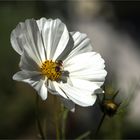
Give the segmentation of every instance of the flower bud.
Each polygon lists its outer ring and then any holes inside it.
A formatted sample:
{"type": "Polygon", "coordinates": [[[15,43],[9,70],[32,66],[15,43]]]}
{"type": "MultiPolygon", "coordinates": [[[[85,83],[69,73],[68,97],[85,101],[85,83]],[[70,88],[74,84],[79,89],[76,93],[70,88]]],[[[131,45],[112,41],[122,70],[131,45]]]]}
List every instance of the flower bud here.
{"type": "Polygon", "coordinates": [[[118,109],[120,105],[120,103],[117,103],[115,100],[115,98],[119,92],[120,91],[115,92],[115,94],[111,93],[112,94],[108,93],[105,89],[105,91],[102,101],[100,101],[100,105],[101,111],[110,117],[114,116],[118,110],[118,109]],[[108,95],[111,95],[109,99],[108,96],[108,95]]]}
{"type": "Polygon", "coordinates": [[[104,100],[101,105],[101,109],[106,115],[110,116],[110,117],[115,115],[118,109],[119,105],[120,104],[117,104],[114,100],[110,99],[106,100],[104,100]]]}

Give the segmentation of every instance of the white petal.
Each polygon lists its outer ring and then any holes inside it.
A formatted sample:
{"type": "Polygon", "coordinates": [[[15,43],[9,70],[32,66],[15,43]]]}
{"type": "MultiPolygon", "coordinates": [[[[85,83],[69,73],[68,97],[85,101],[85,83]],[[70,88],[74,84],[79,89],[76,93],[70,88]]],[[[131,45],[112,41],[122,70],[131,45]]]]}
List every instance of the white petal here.
{"type": "Polygon", "coordinates": [[[13,77],[14,80],[21,81],[29,84],[37,91],[40,96],[41,96],[42,100],[45,100],[47,97],[47,93],[46,80],[41,79],[41,77],[40,73],[36,72],[26,71],[20,71],[16,73],[13,77]]]}
{"type": "Polygon", "coordinates": [[[71,78],[71,81],[74,87],[78,88],[82,90],[85,90],[93,92],[94,95],[94,91],[100,88],[98,85],[93,82],[88,81],[86,80],[74,78],[71,78]]]}
{"type": "Polygon", "coordinates": [[[69,98],[71,100],[75,103],[81,106],[85,107],[87,106],[91,106],[95,103],[96,99],[96,95],[92,95],[93,92],[86,90],[81,89],[74,87],[71,86],[67,84],[61,84],[61,88],[62,88],[69,98]]]}
{"type": "Polygon", "coordinates": [[[41,34],[44,27],[45,23],[46,25],[47,19],[43,17],[41,18],[40,19],[36,21],[40,32],[41,34]]]}
{"type": "Polygon", "coordinates": [[[104,61],[98,53],[92,52],[86,52],[88,53],[84,53],[77,55],[65,62],[64,63],[64,69],[70,73],[70,77],[73,77],[81,79],[88,80],[95,82],[97,82],[97,84],[101,86],[103,83],[105,79],[105,77],[107,73],[104,69],[105,65],[104,66],[104,61]]]}
{"type": "Polygon", "coordinates": [[[70,71],[74,71],[80,69],[86,69],[84,68],[89,69],[91,67],[95,69],[97,69],[101,67],[102,66],[104,66],[101,64],[104,64],[104,60],[101,58],[100,54],[99,54],[95,52],[88,52],[80,54],[79,54],[73,57],[67,61],[68,60],[65,60],[63,66],[64,64],[65,69],[67,69],[67,67],[70,71]],[[93,66],[94,64],[94,68],[93,66]]]}
{"type": "Polygon", "coordinates": [[[29,56],[28,56],[27,52],[24,52],[21,56],[21,57],[20,61],[19,66],[21,70],[35,71],[39,71],[40,70],[39,65],[41,64],[37,64],[35,60],[29,56]]]}
{"type": "Polygon", "coordinates": [[[45,57],[45,51],[42,40],[41,36],[37,23],[34,19],[30,19],[32,20],[26,20],[25,23],[25,28],[26,26],[25,30],[26,32],[25,31],[25,35],[27,38],[28,43],[29,41],[30,47],[25,47],[25,48],[28,53],[30,49],[31,52],[29,53],[33,53],[42,63],[43,60],[44,62],[46,58],[45,57]]]}
{"type": "Polygon", "coordinates": [[[47,38],[44,34],[45,31],[44,30],[43,32],[44,28],[45,23],[46,25],[47,19],[43,17],[43,18],[40,19],[36,21],[40,32],[42,38],[42,42],[44,47],[45,52],[44,52],[47,60],[47,47],[45,43],[46,39],[47,38]]]}
{"type": "Polygon", "coordinates": [[[26,20],[25,23],[21,23],[12,31],[11,36],[11,43],[14,49],[21,55],[24,52],[22,51],[27,51],[28,55],[34,59],[36,61],[40,62],[40,63],[45,60],[45,52],[44,47],[42,43],[42,40],[40,32],[36,22],[34,19],[29,19],[31,20],[26,20]]]}
{"type": "Polygon", "coordinates": [[[85,80],[88,80],[93,82],[99,86],[102,86],[105,80],[105,78],[107,74],[108,73],[104,70],[95,71],[91,71],[89,74],[88,71],[84,70],[86,71],[82,70],[84,71],[79,72],[81,73],[76,72],[71,74],[70,76],[72,77],[70,78],[74,77],[72,78],[77,78],[85,80]]]}
{"type": "Polygon", "coordinates": [[[58,57],[62,52],[63,52],[66,47],[67,44],[69,40],[69,33],[64,23],[63,23],[58,19],[54,20],[50,19],[46,20],[43,18],[37,21],[37,22],[42,34],[42,36],[45,48],[47,52],[47,59],[52,59],[54,62],[58,57]],[[42,31],[41,29],[42,26],[42,31]]]}
{"type": "Polygon", "coordinates": [[[44,80],[40,79],[40,81],[39,81],[35,84],[33,86],[41,97],[43,99],[41,100],[46,100],[47,99],[48,91],[44,80]]]}
{"type": "Polygon", "coordinates": [[[57,91],[56,92],[53,82],[54,81],[48,80],[48,90],[51,94],[55,95],[59,95],[57,91]]]}
{"type": "Polygon", "coordinates": [[[24,34],[25,24],[23,23],[19,23],[16,28],[12,31],[10,41],[11,39],[11,43],[14,50],[21,55],[23,53],[23,49],[25,48],[23,48],[26,41],[26,37],[25,39],[24,34]]]}
{"type": "Polygon", "coordinates": [[[58,83],[54,81],[53,84],[55,89],[58,93],[58,94],[67,99],[68,99],[68,98],[65,93],[60,87],[59,83],[58,83]]]}
{"type": "Polygon", "coordinates": [[[69,33],[69,40],[66,47],[65,48],[62,53],[58,56],[56,60],[65,60],[68,56],[72,50],[74,45],[74,41],[71,35],[69,33]]]}
{"type": "Polygon", "coordinates": [[[41,78],[41,76],[39,72],[33,71],[21,71],[17,72],[13,77],[13,80],[19,81],[23,81],[31,78],[34,78],[34,82],[35,81],[41,78]]]}
{"type": "Polygon", "coordinates": [[[88,52],[93,50],[92,45],[91,47],[90,41],[86,34],[85,34],[78,32],[71,32],[72,37],[74,41],[74,45],[70,54],[68,55],[67,60],[73,57],[78,54],[88,52]]]}

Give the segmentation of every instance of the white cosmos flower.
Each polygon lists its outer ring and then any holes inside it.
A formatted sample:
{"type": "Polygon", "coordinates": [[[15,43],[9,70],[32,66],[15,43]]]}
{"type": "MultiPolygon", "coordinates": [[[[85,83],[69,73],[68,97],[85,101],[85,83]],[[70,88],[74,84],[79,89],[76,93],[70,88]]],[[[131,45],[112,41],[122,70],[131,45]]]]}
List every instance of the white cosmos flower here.
{"type": "Polygon", "coordinates": [[[86,35],[79,32],[68,32],[67,27],[58,19],[53,20],[51,19],[42,18],[38,20],[28,19],[24,22],[19,23],[16,28],[12,31],[11,36],[11,43],[13,48],[21,57],[19,66],[20,66],[21,71],[17,72],[13,77],[14,80],[21,81],[25,82],[29,84],[36,90],[44,101],[47,97],[48,92],[61,96],[66,104],[73,109],[75,103],[81,106],[90,106],[94,104],[96,100],[96,92],[101,86],[104,82],[107,72],[103,69],[105,68],[104,61],[99,54],[93,51],[89,40],[86,35]]]}

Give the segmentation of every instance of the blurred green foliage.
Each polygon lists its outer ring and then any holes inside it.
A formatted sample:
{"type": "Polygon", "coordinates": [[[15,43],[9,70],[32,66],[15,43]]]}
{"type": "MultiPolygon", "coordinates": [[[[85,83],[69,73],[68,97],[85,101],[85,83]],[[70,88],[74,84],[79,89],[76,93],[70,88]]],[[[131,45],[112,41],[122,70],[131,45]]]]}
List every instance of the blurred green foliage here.
{"type": "Polygon", "coordinates": [[[37,17],[36,16],[36,9],[35,2],[28,3],[22,2],[8,2],[0,1],[0,49],[0,67],[1,65],[0,72],[0,109],[1,113],[0,114],[0,138],[16,138],[24,132],[21,131],[26,131],[27,126],[30,126],[34,121],[34,99],[29,92],[33,92],[28,86],[24,86],[24,84],[13,81],[12,78],[13,74],[18,71],[19,56],[18,56],[12,48],[10,42],[10,36],[11,32],[19,22],[19,21],[23,21],[27,18],[37,17]],[[29,88],[30,90],[27,89],[29,88]]]}

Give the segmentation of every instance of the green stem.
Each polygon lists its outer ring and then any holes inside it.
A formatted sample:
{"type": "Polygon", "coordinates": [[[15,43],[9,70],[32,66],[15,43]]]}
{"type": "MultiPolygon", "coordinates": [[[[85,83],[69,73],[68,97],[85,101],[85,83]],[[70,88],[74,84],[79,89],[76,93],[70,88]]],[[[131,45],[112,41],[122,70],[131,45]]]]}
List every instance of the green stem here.
{"type": "Polygon", "coordinates": [[[90,135],[90,133],[92,132],[89,131],[85,132],[85,133],[81,135],[77,138],[74,140],[81,140],[85,138],[90,135]]]}
{"type": "Polygon", "coordinates": [[[95,133],[95,137],[97,137],[100,129],[102,125],[105,118],[106,114],[104,113],[97,128],[95,133]]]}
{"type": "Polygon", "coordinates": [[[42,128],[39,117],[39,98],[37,94],[36,99],[36,115],[37,125],[41,138],[41,139],[45,140],[45,138],[42,128]]]}
{"type": "Polygon", "coordinates": [[[63,105],[63,109],[62,112],[63,110],[62,114],[63,112],[62,117],[62,139],[65,140],[66,134],[65,129],[66,131],[66,123],[69,110],[64,108],[64,107],[63,105]]]}
{"type": "Polygon", "coordinates": [[[43,126],[44,132],[44,136],[46,140],[47,138],[47,121],[45,117],[44,124],[44,128],[43,126]]]}
{"type": "Polygon", "coordinates": [[[55,125],[56,129],[56,139],[59,140],[60,140],[60,135],[59,128],[59,124],[58,119],[59,121],[58,116],[58,114],[56,114],[55,123],[56,127],[55,125]]]}
{"type": "MultiPolygon", "coordinates": [[[[60,140],[60,133],[59,120],[60,120],[59,113],[59,106],[55,106],[54,118],[55,124],[56,138],[56,140],[60,140]]],[[[53,96],[53,103],[54,105],[58,103],[57,97],[55,96],[53,96]]]]}

